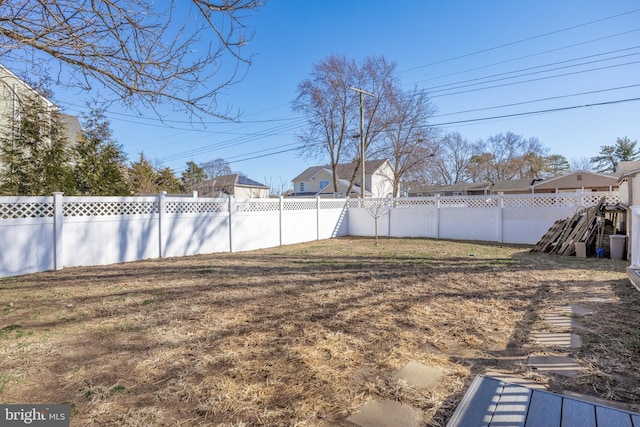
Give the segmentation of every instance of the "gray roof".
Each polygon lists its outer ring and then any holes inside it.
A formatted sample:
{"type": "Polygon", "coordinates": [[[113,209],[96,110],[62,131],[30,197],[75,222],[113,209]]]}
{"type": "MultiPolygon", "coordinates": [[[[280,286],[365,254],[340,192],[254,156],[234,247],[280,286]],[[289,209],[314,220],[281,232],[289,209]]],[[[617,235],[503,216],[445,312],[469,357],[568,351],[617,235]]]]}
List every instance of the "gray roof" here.
{"type": "Polygon", "coordinates": [[[447,186],[444,186],[438,189],[437,192],[441,192],[470,191],[481,191],[488,190],[491,186],[491,182],[481,182],[477,183],[458,183],[447,186]]]}
{"type": "Polygon", "coordinates": [[[492,191],[497,192],[507,191],[524,190],[531,190],[532,185],[537,183],[542,182],[542,179],[535,179],[528,178],[524,179],[504,180],[498,180],[493,186],[492,191]]]}
{"type": "MultiPolygon", "coordinates": [[[[315,166],[307,168],[306,170],[292,180],[293,181],[306,181],[311,179],[324,169],[330,171],[332,170],[330,165],[326,165],[322,166],[315,166]]],[[[337,166],[337,174],[339,179],[350,179],[353,174],[354,170],[359,164],[358,162],[351,162],[353,163],[339,164],[337,166]]],[[[365,173],[368,175],[377,170],[388,160],[385,159],[380,159],[376,160],[365,161],[365,173]]]]}
{"type": "Polygon", "coordinates": [[[269,187],[265,185],[239,174],[229,174],[220,176],[201,182],[190,187],[190,189],[195,190],[204,187],[211,187],[216,189],[229,191],[232,186],[239,185],[263,188],[269,189],[269,187]]]}

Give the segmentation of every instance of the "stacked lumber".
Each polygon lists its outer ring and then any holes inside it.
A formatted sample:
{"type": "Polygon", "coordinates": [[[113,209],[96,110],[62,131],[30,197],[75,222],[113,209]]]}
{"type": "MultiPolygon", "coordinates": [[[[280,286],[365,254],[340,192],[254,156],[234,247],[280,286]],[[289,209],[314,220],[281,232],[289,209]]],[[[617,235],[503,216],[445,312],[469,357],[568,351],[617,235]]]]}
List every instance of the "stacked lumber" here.
{"type": "Polygon", "coordinates": [[[585,243],[587,248],[593,245],[598,236],[598,233],[604,225],[604,218],[600,216],[603,208],[604,198],[602,198],[597,206],[581,210],[570,217],[556,221],[549,230],[531,250],[533,252],[543,252],[568,256],[575,255],[575,243],[585,243]]]}

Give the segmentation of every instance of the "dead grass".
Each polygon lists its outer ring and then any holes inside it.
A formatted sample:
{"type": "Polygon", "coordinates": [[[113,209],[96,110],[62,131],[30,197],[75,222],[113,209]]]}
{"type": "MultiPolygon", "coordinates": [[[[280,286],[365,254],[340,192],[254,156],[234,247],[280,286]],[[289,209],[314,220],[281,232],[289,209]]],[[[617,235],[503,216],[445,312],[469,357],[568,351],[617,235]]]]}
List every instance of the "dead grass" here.
{"type": "Polygon", "coordinates": [[[548,384],[553,389],[569,389],[614,399],[638,409],[640,401],[640,337],[637,327],[640,297],[627,282],[624,262],[599,259],[579,259],[528,253],[526,247],[416,239],[383,239],[375,246],[372,239],[344,238],[258,251],[150,261],[103,267],[77,268],[0,280],[0,401],[15,403],[71,403],[73,425],[129,425],[314,426],[347,425],[344,419],[372,396],[406,402],[422,412],[425,425],[444,426],[474,375],[491,368],[509,370],[548,384]],[[527,371],[521,358],[536,349],[527,338],[532,327],[538,323],[540,311],[554,305],[578,302],[593,313],[580,318],[585,346],[576,356],[589,370],[576,379],[562,381],[527,371]],[[446,370],[446,378],[433,390],[418,390],[394,378],[394,373],[410,360],[446,370]],[[586,294],[604,296],[601,302],[585,301],[586,294]]]}

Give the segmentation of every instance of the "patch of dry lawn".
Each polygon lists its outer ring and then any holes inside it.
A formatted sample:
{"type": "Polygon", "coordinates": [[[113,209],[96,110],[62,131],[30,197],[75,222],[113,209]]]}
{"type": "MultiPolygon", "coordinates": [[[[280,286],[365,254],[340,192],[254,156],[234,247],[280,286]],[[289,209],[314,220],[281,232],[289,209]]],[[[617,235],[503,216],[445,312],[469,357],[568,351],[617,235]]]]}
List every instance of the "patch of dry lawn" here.
{"type": "Polygon", "coordinates": [[[567,258],[528,253],[527,248],[482,243],[411,239],[383,239],[375,246],[372,239],[343,238],[257,251],[149,261],[103,267],[77,268],[0,280],[0,399],[9,403],[71,403],[73,410],[72,425],[224,425],[314,426],[345,425],[344,419],[372,396],[406,402],[421,411],[426,425],[444,425],[474,375],[490,367],[519,372],[555,387],[589,392],[634,405],[640,400],[640,338],[636,327],[639,299],[626,280],[623,261],[567,258]],[[613,298],[607,302],[582,303],[594,313],[581,319],[586,344],[577,357],[590,369],[578,379],[563,382],[525,371],[520,358],[536,349],[527,338],[541,310],[555,304],[581,301],[591,291],[613,298]],[[417,390],[392,375],[410,360],[446,370],[446,378],[434,390],[417,390]]]}

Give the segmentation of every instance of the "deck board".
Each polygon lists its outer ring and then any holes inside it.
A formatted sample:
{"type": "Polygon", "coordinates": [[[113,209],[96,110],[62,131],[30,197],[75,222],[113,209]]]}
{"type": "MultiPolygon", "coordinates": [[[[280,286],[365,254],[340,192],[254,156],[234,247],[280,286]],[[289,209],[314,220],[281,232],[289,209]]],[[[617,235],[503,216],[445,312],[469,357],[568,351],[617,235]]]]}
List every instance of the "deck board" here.
{"type": "Polygon", "coordinates": [[[495,379],[481,376],[477,376],[472,383],[460,404],[457,408],[449,423],[453,426],[464,427],[488,427],[490,423],[504,386],[503,382],[495,379]]]}
{"type": "Polygon", "coordinates": [[[633,427],[630,414],[623,412],[607,407],[600,406],[596,406],[596,418],[598,427],[633,427]]]}
{"type": "Polygon", "coordinates": [[[541,426],[556,427],[560,427],[562,403],[562,397],[554,394],[535,390],[532,395],[526,423],[526,427],[537,427],[541,426]]]}
{"type": "Polygon", "coordinates": [[[524,427],[530,399],[531,390],[523,386],[512,384],[507,384],[502,388],[502,393],[494,411],[489,427],[495,427],[508,425],[515,427],[524,427]]]}
{"type": "Polygon", "coordinates": [[[564,398],[563,401],[561,425],[563,427],[596,427],[595,406],[592,404],[574,399],[564,398]]]}
{"type": "Polygon", "coordinates": [[[522,385],[506,383],[496,378],[477,376],[472,383],[448,423],[446,427],[504,427],[508,426],[537,427],[640,427],[640,414],[625,411],[541,390],[533,390],[522,385]]]}

